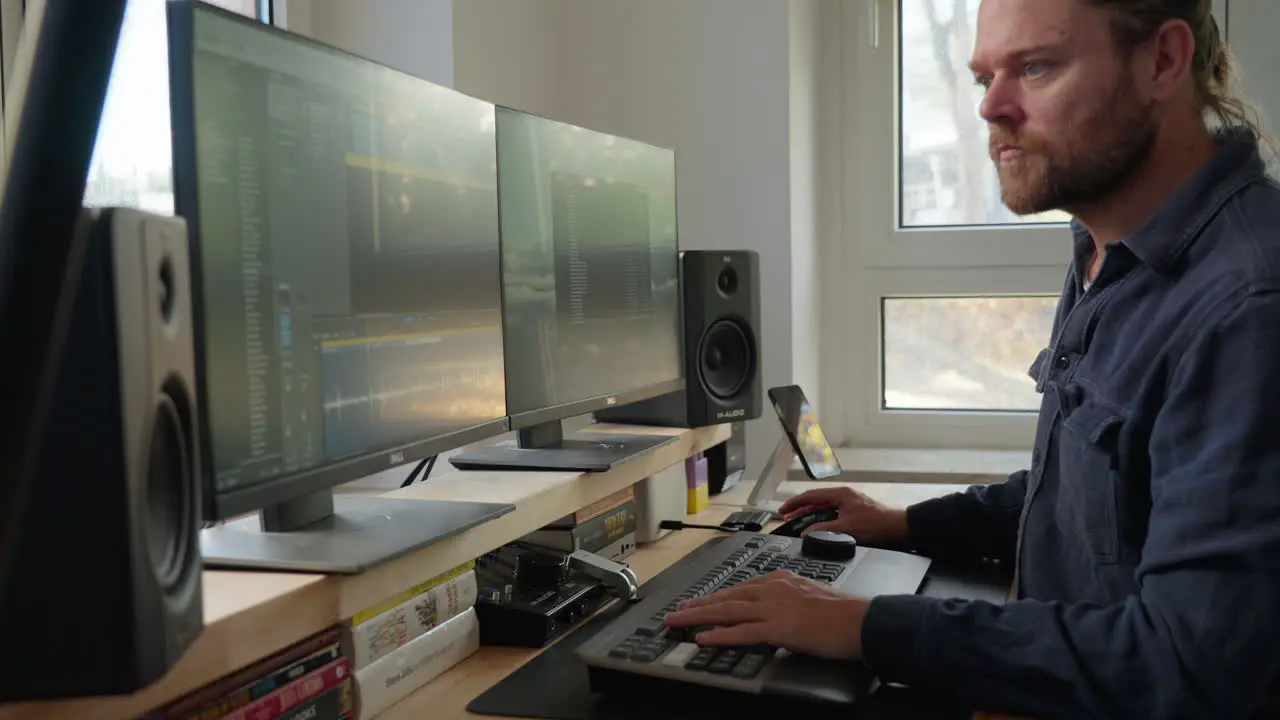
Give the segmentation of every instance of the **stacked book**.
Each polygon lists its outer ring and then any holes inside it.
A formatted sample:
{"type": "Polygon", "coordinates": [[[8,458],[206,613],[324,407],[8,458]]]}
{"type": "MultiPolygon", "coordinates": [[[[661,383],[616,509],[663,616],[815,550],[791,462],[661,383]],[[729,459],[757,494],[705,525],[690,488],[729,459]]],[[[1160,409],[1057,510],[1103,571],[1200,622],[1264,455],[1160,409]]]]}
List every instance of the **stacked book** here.
{"type": "Polygon", "coordinates": [[[344,645],[348,648],[359,694],[359,719],[369,720],[473,654],[479,648],[479,625],[475,610],[477,587],[474,564],[472,560],[354,615],[344,627],[344,645]]]}
{"type": "Polygon", "coordinates": [[[521,538],[521,543],[569,553],[579,550],[584,550],[618,562],[631,555],[636,547],[637,509],[634,487],[629,486],[574,513],[569,514],[521,538]]]}
{"type": "Polygon", "coordinates": [[[292,720],[306,718],[310,720],[347,720],[356,717],[356,695],[349,661],[344,652],[341,627],[333,627],[205,686],[165,706],[153,710],[141,717],[147,720],[292,720]]]}
{"type": "Polygon", "coordinates": [[[347,623],[339,624],[213,682],[173,702],[144,714],[140,720],[369,720],[473,654],[479,647],[479,625],[475,610],[477,590],[474,562],[468,562],[356,614],[347,623]]]}

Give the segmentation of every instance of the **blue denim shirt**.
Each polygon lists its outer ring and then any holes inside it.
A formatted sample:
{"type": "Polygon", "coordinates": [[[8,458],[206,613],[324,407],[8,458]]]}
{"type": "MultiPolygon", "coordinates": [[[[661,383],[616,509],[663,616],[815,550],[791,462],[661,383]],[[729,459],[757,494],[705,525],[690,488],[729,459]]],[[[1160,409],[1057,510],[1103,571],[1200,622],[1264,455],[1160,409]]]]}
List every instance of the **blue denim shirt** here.
{"type": "Polygon", "coordinates": [[[1267,177],[1253,134],[1237,130],[1221,135],[1219,151],[1140,231],[1110,247],[1094,284],[1083,290],[1080,277],[1093,241],[1081,227],[1075,227],[1075,260],[1068,272],[1049,344],[1030,368],[1042,401],[1030,467],[997,484],[979,487],[908,508],[912,543],[921,553],[1002,560],[1017,567],[1015,598],[1003,606],[977,601],[885,596],[871,600],[861,636],[866,660],[882,679],[942,691],[982,709],[1046,718],[1205,718],[1280,717],[1280,189],[1267,177]]]}

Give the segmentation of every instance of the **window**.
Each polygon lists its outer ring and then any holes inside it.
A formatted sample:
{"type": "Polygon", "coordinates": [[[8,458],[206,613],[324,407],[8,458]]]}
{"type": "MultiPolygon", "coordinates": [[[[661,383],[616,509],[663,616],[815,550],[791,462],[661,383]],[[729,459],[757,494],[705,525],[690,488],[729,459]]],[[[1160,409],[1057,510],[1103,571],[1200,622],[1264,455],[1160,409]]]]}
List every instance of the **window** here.
{"type": "Polygon", "coordinates": [[[1067,215],[1057,212],[1018,218],[1001,203],[997,176],[988,156],[986,125],[977,112],[981,94],[967,68],[979,0],[914,0],[903,4],[900,19],[899,165],[900,169],[899,225],[905,228],[1025,223],[1066,222],[1067,215]]]}
{"type": "Polygon", "coordinates": [[[995,297],[906,297],[884,298],[882,304],[883,351],[882,408],[896,410],[1035,411],[1040,405],[1028,369],[1030,362],[1045,344],[1058,299],[1053,296],[1003,296],[995,297]]]}
{"type": "MultiPolygon", "coordinates": [[[[126,206],[166,214],[174,212],[172,177],[168,80],[165,73],[155,71],[168,65],[165,0],[130,0],[127,5],[89,172],[84,202],[90,206],[126,206]]],[[[215,0],[211,3],[253,17],[259,17],[259,0],[215,0]]]]}
{"type": "Polygon", "coordinates": [[[1026,370],[1047,343],[1070,254],[1070,230],[1062,213],[1015,217],[1001,202],[998,182],[988,154],[986,125],[978,113],[980,96],[967,67],[972,52],[979,0],[871,0],[841,4],[843,76],[843,196],[838,262],[823,263],[830,304],[840,308],[826,327],[835,341],[824,347],[823,422],[843,446],[1026,449],[1033,440],[1039,400],[1026,370]]]}

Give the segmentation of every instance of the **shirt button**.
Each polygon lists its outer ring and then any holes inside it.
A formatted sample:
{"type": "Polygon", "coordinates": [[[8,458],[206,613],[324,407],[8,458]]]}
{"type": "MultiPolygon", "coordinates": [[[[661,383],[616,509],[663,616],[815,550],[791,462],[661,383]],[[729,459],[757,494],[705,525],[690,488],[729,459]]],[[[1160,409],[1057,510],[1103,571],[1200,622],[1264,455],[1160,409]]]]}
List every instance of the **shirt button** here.
{"type": "Polygon", "coordinates": [[[1070,360],[1068,355],[1064,354],[1057,357],[1056,364],[1059,369],[1065,369],[1069,366],[1070,360]]]}

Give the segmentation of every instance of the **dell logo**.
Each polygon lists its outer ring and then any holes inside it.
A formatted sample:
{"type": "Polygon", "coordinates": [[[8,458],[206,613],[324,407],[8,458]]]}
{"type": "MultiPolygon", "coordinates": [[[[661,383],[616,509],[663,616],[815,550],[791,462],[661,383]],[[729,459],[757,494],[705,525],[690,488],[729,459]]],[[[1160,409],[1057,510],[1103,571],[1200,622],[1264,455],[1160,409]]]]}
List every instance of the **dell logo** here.
{"type": "Polygon", "coordinates": [[[616,397],[610,397],[606,399],[606,405],[608,406],[612,406],[616,405],[617,399],[616,401],[616,397]]]}
{"type": "Polygon", "coordinates": [[[392,452],[389,456],[390,464],[394,466],[405,462],[404,452],[400,451],[392,452]]]}
{"type": "Polygon", "coordinates": [[[740,409],[726,410],[717,412],[715,416],[717,420],[730,419],[745,416],[745,409],[739,408],[740,409]]]}

